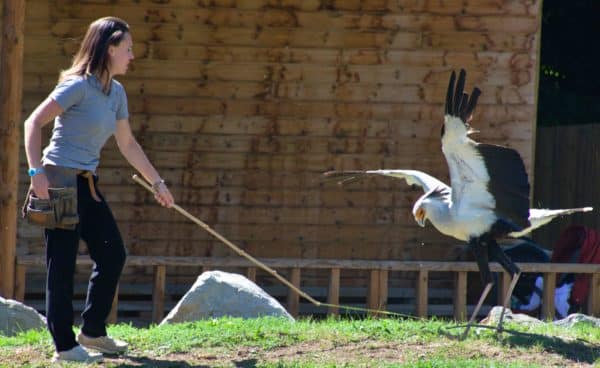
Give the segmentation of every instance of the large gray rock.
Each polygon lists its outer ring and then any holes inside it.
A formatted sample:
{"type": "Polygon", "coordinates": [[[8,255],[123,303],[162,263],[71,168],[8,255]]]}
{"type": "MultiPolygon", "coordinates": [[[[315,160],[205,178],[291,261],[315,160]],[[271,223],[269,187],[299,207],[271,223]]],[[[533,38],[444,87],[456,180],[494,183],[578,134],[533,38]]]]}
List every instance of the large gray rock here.
{"type": "Polygon", "coordinates": [[[569,315],[563,319],[552,322],[556,325],[564,327],[571,327],[577,324],[589,324],[595,327],[600,328],[600,318],[598,318],[579,313],[576,313],[569,315]]]}
{"type": "Polygon", "coordinates": [[[163,320],[161,324],[201,320],[226,316],[248,318],[253,318],[264,316],[284,317],[290,320],[294,320],[292,316],[282,307],[280,303],[251,281],[242,275],[217,271],[209,271],[201,274],[190,289],[163,320]]]}
{"type": "Polygon", "coordinates": [[[46,328],[46,319],[34,309],[19,302],[14,300],[6,299],[0,297],[0,334],[7,336],[13,336],[22,331],[32,329],[46,328]]]}

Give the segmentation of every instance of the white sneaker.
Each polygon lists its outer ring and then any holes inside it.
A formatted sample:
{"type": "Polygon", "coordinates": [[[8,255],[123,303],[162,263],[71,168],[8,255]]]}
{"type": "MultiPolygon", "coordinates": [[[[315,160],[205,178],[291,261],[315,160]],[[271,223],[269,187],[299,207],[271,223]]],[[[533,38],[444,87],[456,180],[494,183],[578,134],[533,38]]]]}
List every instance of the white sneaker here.
{"type": "Polygon", "coordinates": [[[103,361],[103,355],[99,353],[89,352],[80,345],[78,345],[69,350],[57,352],[53,355],[52,362],[56,362],[67,361],[77,362],[94,363],[103,361]]]}
{"type": "Polygon", "coordinates": [[[77,342],[87,348],[96,350],[102,353],[111,354],[119,354],[123,353],[127,351],[128,345],[126,342],[115,339],[108,336],[95,337],[89,337],[80,332],[77,337],[77,342]]]}

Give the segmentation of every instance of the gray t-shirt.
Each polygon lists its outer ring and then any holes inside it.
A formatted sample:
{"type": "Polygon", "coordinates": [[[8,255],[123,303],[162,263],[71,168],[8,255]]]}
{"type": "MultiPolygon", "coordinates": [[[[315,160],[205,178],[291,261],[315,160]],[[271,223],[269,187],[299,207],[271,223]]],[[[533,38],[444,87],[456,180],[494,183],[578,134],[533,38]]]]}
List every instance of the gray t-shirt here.
{"type": "Polygon", "coordinates": [[[55,119],[51,140],[43,153],[42,164],[95,171],[99,163],[100,151],[108,139],[116,131],[116,121],[128,118],[128,110],[126,93],[122,85],[113,78],[108,96],[103,92],[101,82],[93,75],[76,77],[60,82],[49,96],[60,105],[64,112],[55,119]]]}

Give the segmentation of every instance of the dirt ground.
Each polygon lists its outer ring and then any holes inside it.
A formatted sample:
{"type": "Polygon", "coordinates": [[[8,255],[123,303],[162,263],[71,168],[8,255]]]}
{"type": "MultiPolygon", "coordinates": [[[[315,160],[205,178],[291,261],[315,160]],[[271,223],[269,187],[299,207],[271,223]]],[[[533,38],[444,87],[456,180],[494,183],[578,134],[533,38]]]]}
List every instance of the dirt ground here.
{"type": "MultiPolygon", "coordinates": [[[[538,365],[544,367],[599,367],[592,362],[578,361],[576,357],[570,357],[557,351],[548,351],[541,348],[528,349],[510,348],[490,345],[480,341],[459,345],[450,340],[425,344],[409,344],[366,340],[357,342],[336,345],[330,342],[313,342],[278,348],[268,349],[241,347],[232,350],[223,348],[198,349],[185,353],[170,354],[162,355],[158,352],[140,352],[134,351],[126,355],[117,357],[106,357],[104,366],[151,367],[253,367],[260,363],[297,362],[322,364],[341,366],[346,364],[354,366],[375,366],[379,364],[398,364],[418,360],[426,360],[433,355],[442,353],[447,359],[454,357],[461,359],[486,359],[507,363],[519,363],[523,365],[538,365]]],[[[10,362],[5,359],[0,360],[0,366],[18,367],[28,364],[34,366],[46,366],[50,358],[33,349],[24,348],[11,357],[10,362]]]]}

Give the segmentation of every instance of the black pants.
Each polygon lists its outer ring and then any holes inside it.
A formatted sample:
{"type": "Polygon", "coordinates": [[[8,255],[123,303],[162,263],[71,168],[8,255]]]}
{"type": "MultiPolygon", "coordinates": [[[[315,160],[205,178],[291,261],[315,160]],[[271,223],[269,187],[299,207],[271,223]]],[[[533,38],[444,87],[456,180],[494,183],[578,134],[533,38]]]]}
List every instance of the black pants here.
{"type": "MultiPolygon", "coordinates": [[[[72,301],[75,266],[80,237],[86,242],[90,256],[95,263],[89,282],[86,302],[82,317],[83,321],[82,332],[91,337],[106,336],[106,320],[110,312],[117,284],[126,259],[126,251],[119,231],[111,211],[101,193],[97,191],[102,201],[98,202],[92,198],[87,179],[77,176],[78,213],[80,222],[75,230],[54,229],[45,231],[47,274],[46,302],[47,324],[54,341],[57,351],[69,350],[77,345],[72,327],[74,322],[72,301]]],[[[93,181],[98,182],[96,176],[93,181]]]]}

